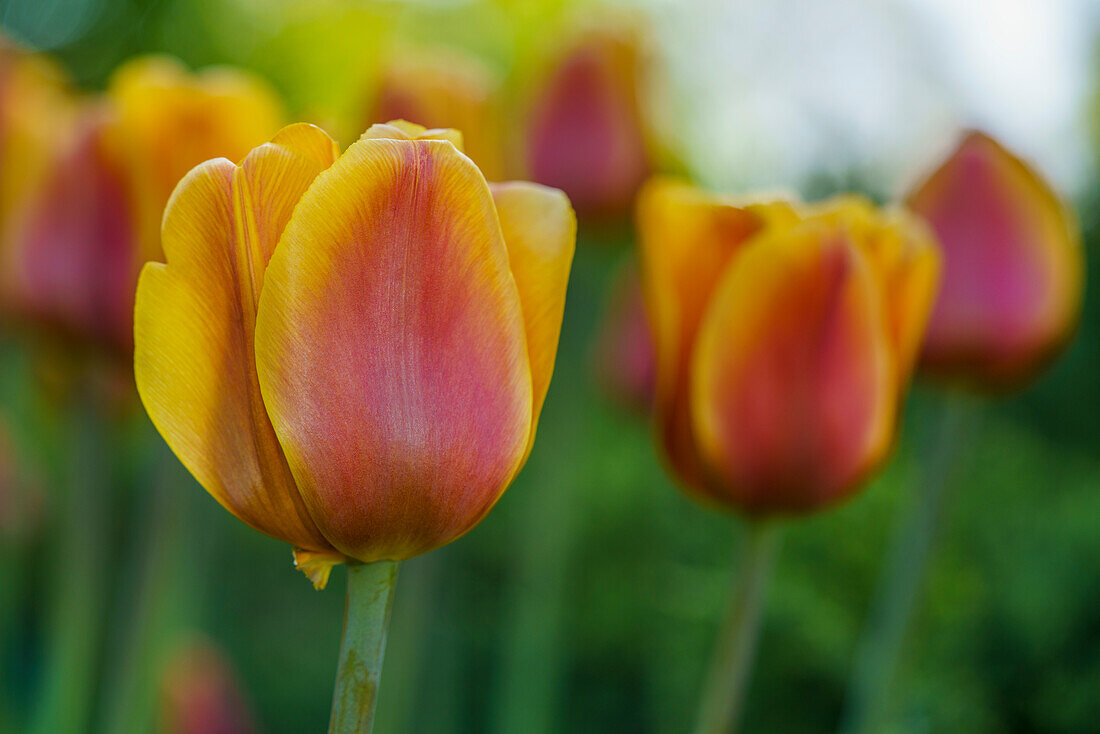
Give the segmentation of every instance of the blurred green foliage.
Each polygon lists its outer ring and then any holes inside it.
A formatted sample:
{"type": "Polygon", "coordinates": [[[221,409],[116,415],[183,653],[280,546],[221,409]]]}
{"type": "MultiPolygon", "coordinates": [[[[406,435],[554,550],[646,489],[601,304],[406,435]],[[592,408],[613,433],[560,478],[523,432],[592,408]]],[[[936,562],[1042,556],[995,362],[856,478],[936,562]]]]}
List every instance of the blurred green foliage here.
{"type": "MultiPolygon", "coordinates": [[[[487,519],[463,540],[402,566],[376,732],[408,732],[626,732],[678,734],[688,729],[742,529],[736,518],[708,512],[675,490],[659,463],[644,419],[617,411],[599,392],[590,374],[591,348],[606,289],[629,242],[579,242],[555,377],[529,465],[487,519]]],[[[1063,359],[1027,394],[988,403],[980,426],[966,436],[947,506],[947,516],[894,690],[890,732],[1096,732],[1100,715],[1100,317],[1098,273],[1091,269],[1081,333],[1063,359]]],[[[113,711],[112,692],[136,657],[156,658],[182,634],[200,630],[228,652],[262,733],[322,732],[327,718],[344,602],[342,571],[319,593],[292,567],[289,548],[249,529],[219,507],[183,471],[137,408],[113,430],[118,449],[108,503],[119,566],[112,569],[97,720],[135,719],[133,731],[147,731],[155,712],[157,681],[130,680],[141,691],[139,712],[113,711]],[[166,588],[150,593],[143,584],[157,578],[166,588]]],[[[837,509],[792,524],[785,535],[745,721],[746,732],[826,732],[836,727],[857,639],[898,514],[914,499],[912,481],[934,422],[935,387],[921,385],[910,399],[900,446],[891,468],[862,494],[837,509]]],[[[267,16],[252,6],[163,0],[1,1],[0,16],[7,30],[32,43],[52,46],[82,84],[97,88],[120,61],[138,52],[167,51],[194,65],[227,62],[249,65],[270,76],[299,110],[335,97],[368,69],[334,68],[342,62],[369,63],[371,29],[401,21],[389,6],[339,4],[343,16],[324,15],[323,6],[279,2],[278,16],[304,19],[271,36],[254,27],[267,16]],[[363,32],[335,48],[324,43],[350,22],[363,32]],[[324,53],[304,68],[295,64],[311,46],[324,53]],[[73,30],[50,26],[68,13],[73,30]]],[[[54,558],[50,522],[58,498],[47,496],[45,527],[33,546],[2,551],[0,613],[3,701],[15,715],[24,714],[41,671],[40,648],[54,558]]],[[[26,460],[54,479],[67,460],[63,423],[37,388],[34,359],[22,345],[6,337],[0,362],[0,395],[26,460]]],[[[451,22],[452,39],[493,59],[509,58],[499,8],[480,4],[488,23],[451,22]]],[[[1080,203],[1092,263],[1100,246],[1100,191],[1092,188],[1080,203]]],[[[421,30],[429,40],[442,25],[421,30]]]]}

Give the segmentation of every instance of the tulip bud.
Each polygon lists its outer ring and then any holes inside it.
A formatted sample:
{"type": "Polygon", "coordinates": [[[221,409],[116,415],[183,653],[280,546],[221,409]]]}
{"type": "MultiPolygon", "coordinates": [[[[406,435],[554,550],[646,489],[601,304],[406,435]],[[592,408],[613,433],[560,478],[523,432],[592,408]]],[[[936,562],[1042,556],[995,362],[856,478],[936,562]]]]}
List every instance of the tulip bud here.
{"type": "Polygon", "coordinates": [[[249,734],[254,731],[251,715],[233,673],[223,655],[211,645],[199,643],[190,645],[181,650],[170,662],[163,678],[160,711],[160,730],[165,734],[249,734]]]}
{"type": "Polygon", "coordinates": [[[369,124],[386,120],[410,120],[430,128],[463,130],[465,150],[489,180],[499,178],[504,172],[504,155],[506,147],[500,109],[500,82],[490,69],[474,58],[453,50],[408,49],[392,56],[389,64],[384,68],[366,116],[369,124]]]}
{"type": "Polygon", "coordinates": [[[256,79],[223,68],[192,76],[169,59],[151,58],[133,61],[115,73],[106,96],[100,103],[87,103],[65,137],[57,138],[46,173],[28,195],[24,216],[8,230],[2,282],[6,303],[21,318],[92,344],[107,345],[129,361],[133,345],[133,303],[138,271],[147,259],[160,257],[159,222],[173,185],[193,165],[218,154],[240,157],[254,144],[264,140],[277,125],[277,104],[272,93],[256,79]]]}
{"type": "Polygon", "coordinates": [[[970,132],[945,162],[908,196],[905,204],[928,221],[938,236],[944,255],[944,282],[931,319],[921,359],[922,369],[976,387],[1007,389],[1020,387],[1040,372],[1067,345],[1079,318],[1082,298],[1084,261],[1078,228],[1072,212],[1038,174],[988,136],[970,132]]]}
{"type": "Polygon", "coordinates": [[[279,127],[283,114],[279,98],[266,82],[246,72],[226,67],[215,67],[193,74],[171,57],[150,56],[132,60],[115,71],[108,85],[107,96],[117,113],[117,125],[113,135],[114,150],[123,163],[137,221],[142,262],[161,258],[160,227],[165,205],[177,182],[194,166],[217,155],[240,161],[253,147],[270,138],[279,127]]]}
{"type": "Polygon", "coordinates": [[[938,261],[932,236],[917,220],[899,213],[881,212],[863,200],[848,198],[813,206],[745,203],[706,194],[686,185],[657,179],[642,190],[638,206],[644,289],[652,320],[657,356],[656,418],[666,457],[681,482],[699,497],[755,515],[810,512],[849,494],[882,462],[894,440],[899,406],[935,291],[938,261]]]}
{"type": "Polygon", "coordinates": [[[638,47],[635,38],[600,28],[583,34],[560,57],[541,86],[530,112],[527,134],[526,154],[529,173],[533,180],[564,190],[583,217],[610,218],[628,212],[635,194],[650,168],[643,118],[638,97],[638,78],[641,72],[638,47]]]}
{"type": "Polygon", "coordinates": [[[85,113],[70,141],[59,151],[51,170],[30,203],[24,225],[10,244],[9,261],[4,274],[4,288],[9,304],[23,319],[52,328],[75,338],[109,345],[126,354],[132,349],[133,292],[139,266],[132,212],[119,165],[112,157],[103,138],[112,121],[106,110],[96,108],[85,113]]]}
{"type": "Polygon", "coordinates": [[[165,214],[163,236],[167,264],[147,264],[140,279],[135,316],[135,372],[140,395],[156,427],[201,484],[230,511],[257,529],[296,546],[301,567],[321,586],[332,564],[348,557],[364,562],[407,559],[453,540],[478,524],[525,462],[553,367],[575,234],[573,213],[562,193],[527,183],[488,184],[476,166],[455,147],[455,133],[397,122],[373,127],[341,155],[327,134],[309,125],[291,125],[236,165],[222,159],[201,164],[179,183],[165,214]]]}
{"type": "Polygon", "coordinates": [[[616,402],[640,412],[648,410],[652,402],[655,374],[655,361],[652,338],[637,268],[632,265],[621,270],[612,287],[605,310],[604,319],[597,338],[595,356],[596,377],[606,393],[616,402]]]}

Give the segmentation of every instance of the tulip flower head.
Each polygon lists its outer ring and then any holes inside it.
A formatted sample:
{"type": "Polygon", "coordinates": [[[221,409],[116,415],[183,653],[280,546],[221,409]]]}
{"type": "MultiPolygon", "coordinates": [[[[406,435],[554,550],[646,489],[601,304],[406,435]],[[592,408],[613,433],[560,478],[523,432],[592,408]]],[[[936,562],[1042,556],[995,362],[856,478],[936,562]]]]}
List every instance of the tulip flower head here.
{"type": "Polygon", "coordinates": [[[714,196],[677,182],[657,178],[644,188],[637,203],[644,286],[658,356],[655,410],[659,435],[668,462],[681,482],[698,497],[757,516],[809,512],[847,496],[882,462],[893,442],[899,405],[913,365],[938,281],[938,257],[932,236],[919,221],[900,212],[882,212],[854,196],[817,205],[745,203],[714,196]]]}
{"type": "Polygon", "coordinates": [[[533,180],[563,189],[583,216],[610,218],[629,211],[633,198],[649,171],[650,164],[638,90],[641,63],[636,38],[603,28],[582,34],[561,56],[543,83],[530,112],[526,149],[528,169],[533,180]]]}
{"type": "Polygon", "coordinates": [[[133,304],[138,272],[147,259],[160,259],[160,219],[174,183],[194,165],[221,153],[239,158],[275,131],[279,119],[277,99],[266,85],[242,73],[220,69],[193,75],[168,58],[136,59],[116,72],[103,99],[85,102],[65,134],[53,139],[49,165],[27,198],[19,224],[8,229],[2,285],[7,306],[23,319],[96,346],[105,346],[129,363],[133,346],[133,304]]]}
{"type": "Polygon", "coordinates": [[[490,185],[461,148],[460,134],[398,122],[374,126],[342,154],[323,130],[304,124],[287,127],[236,165],[222,158],[199,165],[180,182],[164,214],[163,239],[167,262],[146,265],[139,284],[135,317],[135,371],[140,395],[155,425],[184,464],[220,503],[250,526],[294,545],[299,566],[321,587],[332,565],[348,558],[360,561],[403,560],[449,543],[479,523],[526,461],[554,363],[575,236],[574,214],[562,192],[521,182],[490,185]]]}
{"type": "Polygon", "coordinates": [[[1009,389],[1025,385],[1064,348],[1075,330],[1081,307],[1084,265],[1079,233],[1072,212],[1038,174],[987,135],[970,132],[941,166],[907,196],[906,206],[929,221],[941,242],[944,258],[943,287],[933,312],[921,358],[921,369],[979,388],[1009,389]]]}

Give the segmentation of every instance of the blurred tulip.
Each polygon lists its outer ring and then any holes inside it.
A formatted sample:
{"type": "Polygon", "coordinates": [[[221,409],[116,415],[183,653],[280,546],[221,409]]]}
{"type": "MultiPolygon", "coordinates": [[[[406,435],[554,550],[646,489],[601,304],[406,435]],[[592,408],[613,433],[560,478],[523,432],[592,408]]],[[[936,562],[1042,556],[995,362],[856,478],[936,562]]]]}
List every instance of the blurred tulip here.
{"type": "Polygon", "coordinates": [[[943,287],[932,315],[921,360],[922,369],[978,387],[1008,389],[1021,386],[1044,368],[1065,346],[1075,330],[1081,309],[1084,263],[1077,223],[1070,209],[1038,174],[991,138],[976,131],[967,135],[948,159],[907,197],[908,208],[929,220],[942,245],[944,256],[943,287]]]}
{"type": "Polygon", "coordinates": [[[854,196],[813,205],[739,203],[704,193],[684,184],[659,179],[648,184],[639,197],[638,214],[645,293],[653,327],[657,358],[656,410],[658,427],[667,458],[681,482],[701,497],[755,516],[809,512],[847,496],[884,458],[893,441],[898,410],[934,296],[938,275],[938,257],[932,236],[920,222],[899,212],[882,212],[854,196]]]}
{"type": "Polygon", "coordinates": [[[244,74],[220,68],[193,75],[166,57],[134,60],[115,73],[105,99],[86,103],[66,134],[54,136],[46,172],[25,196],[24,217],[7,228],[2,283],[6,307],[19,317],[88,342],[108,345],[129,362],[133,344],[133,306],[137,275],[145,260],[160,258],[159,222],[174,183],[195,164],[220,154],[239,158],[278,128],[278,100],[264,84],[244,74]]]}
{"type": "Polygon", "coordinates": [[[542,84],[532,105],[527,131],[526,155],[529,174],[533,180],[564,190],[582,217],[613,218],[628,212],[634,196],[650,169],[638,89],[642,66],[636,36],[602,27],[585,33],[563,52],[542,84]]]}
{"type": "Polygon", "coordinates": [[[160,721],[160,731],[164,734],[249,734],[254,731],[251,715],[234,675],[223,654],[209,644],[197,643],[183,648],[169,663],[162,682],[160,721]]]}
{"type": "Polygon", "coordinates": [[[477,167],[459,151],[460,134],[398,122],[373,126],[343,154],[322,130],[302,123],[286,128],[236,166],[225,159],[206,162],[181,181],[165,214],[163,235],[168,264],[147,264],[137,291],[135,368],[139,392],[154,423],[185,465],[214,497],[247,524],[296,546],[299,565],[321,587],[332,565],[347,557],[358,561],[403,560],[448,543],[472,528],[488,512],[526,460],[553,367],[576,228],[572,210],[562,193],[525,182],[488,185],[477,167]]]}
{"type": "Polygon", "coordinates": [[[115,71],[108,85],[107,96],[117,113],[117,124],[111,134],[115,151],[123,165],[135,213],[141,261],[161,259],[160,228],[165,205],[177,183],[194,165],[219,156],[238,161],[277,131],[283,120],[283,110],[275,91],[261,79],[241,70],[217,66],[194,74],[170,57],[151,56],[132,60],[115,71]]]}
{"type": "Polygon", "coordinates": [[[30,204],[24,223],[10,243],[9,260],[3,276],[6,299],[21,317],[55,328],[71,336],[109,345],[125,355],[132,349],[132,313],[135,282],[139,266],[132,210],[118,162],[113,160],[104,137],[113,119],[105,109],[90,109],[78,123],[78,129],[58,152],[50,171],[30,204]]]}
{"type": "Polygon", "coordinates": [[[612,287],[595,347],[595,367],[597,379],[604,390],[612,399],[626,407],[642,412],[648,411],[652,402],[655,377],[655,360],[653,343],[637,268],[632,263],[620,271],[612,287]]]}
{"type": "Polygon", "coordinates": [[[500,81],[492,71],[475,58],[453,50],[405,49],[394,54],[384,69],[366,114],[368,125],[380,121],[401,119],[413,121],[431,128],[450,128],[462,130],[465,149],[488,179],[500,179],[505,173],[504,156],[506,148],[500,96],[500,81]]]}
{"type": "Polygon", "coordinates": [[[733,599],[716,643],[713,661],[702,693],[697,734],[736,730],[761,622],[766,591],[777,546],[776,515],[809,513],[848,496],[882,463],[894,441],[899,412],[938,284],[939,257],[933,236],[919,219],[897,211],[880,211],[862,198],[844,197],[813,205],[741,202],[716,196],[668,179],[654,179],[640,192],[637,211],[644,288],[657,354],[655,413],[663,450],[680,484],[705,501],[739,510],[750,518],[733,599]]]}

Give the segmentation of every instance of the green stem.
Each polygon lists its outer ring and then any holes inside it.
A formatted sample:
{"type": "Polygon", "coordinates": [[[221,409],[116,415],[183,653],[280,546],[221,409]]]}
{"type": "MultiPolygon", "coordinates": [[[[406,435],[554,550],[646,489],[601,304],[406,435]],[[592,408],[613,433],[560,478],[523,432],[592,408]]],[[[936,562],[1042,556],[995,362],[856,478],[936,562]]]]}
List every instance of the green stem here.
{"type": "Polygon", "coordinates": [[[30,731],[36,734],[78,734],[88,730],[96,685],[97,662],[103,617],[107,539],[107,507],[110,502],[104,466],[111,454],[104,438],[105,431],[90,401],[84,401],[74,410],[73,433],[67,492],[59,505],[60,523],[56,549],[59,554],[53,565],[59,574],[53,581],[46,653],[41,687],[30,731]]]}
{"type": "Polygon", "coordinates": [[[115,734],[140,734],[153,728],[160,673],[168,651],[194,616],[194,600],[191,595],[186,560],[193,560],[194,549],[186,546],[192,492],[191,479],[181,474],[177,459],[162,446],[158,446],[159,465],[152,483],[154,495],[142,517],[147,520],[136,530],[127,560],[127,582],[122,586],[112,618],[116,618],[115,656],[107,661],[99,731],[115,734]]]}
{"type": "Polygon", "coordinates": [[[766,595],[778,547],[779,527],[775,522],[753,522],[749,528],[734,582],[734,592],[716,643],[711,666],[701,699],[696,734],[730,734],[738,728],[759,637],[766,595]]]}
{"type": "Polygon", "coordinates": [[[919,593],[923,576],[939,525],[949,477],[967,421],[970,402],[965,396],[945,396],[936,424],[920,490],[909,513],[900,521],[891,552],[883,568],[867,626],[858,646],[847,701],[840,728],[844,734],[861,734],[880,731],[888,700],[889,691],[904,640],[906,628],[919,593]]]}
{"type": "Polygon", "coordinates": [[[384,659],[386,639],[397,576],[397,564],[388,560],[366,564],[349,562],[347,566],[347,596],[344,627],[334,693],[329,734],[370,734],[384,659]]]}

